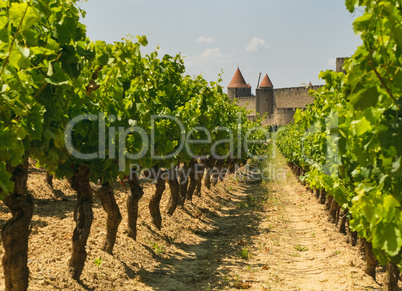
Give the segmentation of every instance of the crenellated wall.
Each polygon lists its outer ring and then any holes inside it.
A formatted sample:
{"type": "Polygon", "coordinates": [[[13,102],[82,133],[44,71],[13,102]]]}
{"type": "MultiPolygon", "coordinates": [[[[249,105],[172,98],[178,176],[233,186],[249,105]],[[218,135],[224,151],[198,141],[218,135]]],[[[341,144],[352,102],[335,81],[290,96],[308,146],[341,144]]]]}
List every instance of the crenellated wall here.
{"type": "Polygon", "coordinates": [[[308,94],[309,90],[316,90],[322,86],[318,86],[302,87],[296,87],[286,88],[274,89],[274,108],[302,108],[306,107],[306,105],[314,102],[314,98],[308,94]]]}

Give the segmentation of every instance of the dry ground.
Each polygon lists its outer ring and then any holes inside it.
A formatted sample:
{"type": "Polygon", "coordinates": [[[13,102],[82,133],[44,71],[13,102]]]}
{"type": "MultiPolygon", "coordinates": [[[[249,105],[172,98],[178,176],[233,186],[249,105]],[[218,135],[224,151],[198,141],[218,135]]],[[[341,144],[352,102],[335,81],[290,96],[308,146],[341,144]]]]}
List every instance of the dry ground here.
{"type": "MultiPolygon", "coordinates": [[[[364,263],[358,249],[345,243],[344,238],[327,219],[326,211],[305,188],[301,186],[286,167],[282,157],[276,157],[270,169],[271,181],[260,184],[251,184],[232,177],[211,190],[203,188],[202,197],[197,197],[183,209],[179,208],[172,218],[164,213],[162,231],[157,230],[151,223],[147,205],[153,190],[153,184],[144,184],[145,194],[140,203],[140,215],[138,223],[138,239],[134,241],[126,235],[127,216],[125,204],[128,188],[115,184],[116,198],[123,215],[113,256],[100,250],[105,234],[106,216],[98,200],[94,202],[94,219],[87,247],[88,256],[80,283],[69,278],[67,265],[71,249],[71,239],[74,227],[73,214],[76,196],[66,181],[55,181],[55,190],[51,190],[45,181],[45,173],[32,167],[29,182],[29,189],[36,199],[36,208],[32,223],[29,254],[30,290],[231,290],[238,289],[261,290],[381,290],[381,286],[363,272],[362,268],[364,263]]],[[[10,216],[4,204],[0,209],[0,224],[4,223],[10,216]]],[[[169,191],[165,190],[161,209],[166,208],[169,191]]],[[[0,289],[4,289],[4,276],[0,271],[0,289]]],[[[382,281],[380,268],[380,273],[378,281],[382,281]]],[[[4,253],[0,247],[0,257],[4,253]]]]}

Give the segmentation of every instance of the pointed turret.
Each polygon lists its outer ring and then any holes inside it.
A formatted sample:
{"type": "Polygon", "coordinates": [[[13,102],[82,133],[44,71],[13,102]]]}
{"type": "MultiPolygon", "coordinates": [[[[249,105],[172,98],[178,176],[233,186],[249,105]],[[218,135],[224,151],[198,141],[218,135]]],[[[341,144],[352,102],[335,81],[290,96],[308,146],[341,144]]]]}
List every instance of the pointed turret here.
{"type": "Polygon", "coordinates": [[[273,111],[274,105],[274,92],[273,85],[268,75],[269,74],[266,74],[260,84],[258,89],[256,91],[256,106],[257,110],[256,111],[262,115],[266,113],[267,113],[269,117],[270,115],[274,113],[273,111]]]}
{"type": "Polygon", "coordinates": [[[228,84],[228,88],[249,88],[249,86],[246,82],[239,68],[238,67],[229,85],[228,84]]]}
{"type": "Polygon", "coordinates": [[[235,98],[247,97],[251,97],[252,96],[251,91],[251,85],[247,84],[241,72],[240,71],[239,67],[238,67],[230,83],[227,88],[228,88],[228,96],[232,101],[235,98]]]}
{"type": "Polygon", "coordinates": [[[260,85],[260,88],[273,88],[273,85],[270,79],[267,74],[266,74],[262,81],[260,85]]]}

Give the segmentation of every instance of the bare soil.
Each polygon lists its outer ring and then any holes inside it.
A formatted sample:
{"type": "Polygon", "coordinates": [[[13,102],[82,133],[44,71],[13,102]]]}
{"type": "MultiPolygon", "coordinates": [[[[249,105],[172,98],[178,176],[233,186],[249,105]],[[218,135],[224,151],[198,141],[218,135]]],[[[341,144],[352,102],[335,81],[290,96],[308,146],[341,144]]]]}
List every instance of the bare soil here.
{"type": "MultiPolygon", "coordinates": [[[[73,214],[76,195],[65,180],[55,180],[53,190],[46,184],[44,171],[30,167],[29,188],[36,201],[29,246],[30,290],[233,290],[238,289],[261,290],[381,290],[381,285],[363,273],[364,260],[357,247],[352,247],[328,220],[327,212],[290,172],[285,165],[283,158],[278,156],[270,170],[272,181],[261,183],[248,183],[234,176],[209,191],[203,186],[202,197],[195,196],[192,203],[187,201],[184,208],[178,208],[172,217],[165,213],[170,192],[167,187],[162,199],[163,222],[161,231],[152,225],[148,209],[148,202],[154,190],[154,185],[143,182],[145,194],[140,203],[137,242],[126,235],[127,224],[126,199],[129,190],[127,185],[114,184],[115,196],[123,216],[113,255],[101,251],[106,233],[106,215],[99,201],[94,201],[94,219],[87,247],[88,256],[80,283],[71,279],[68,272],[68,261],[70,257],[72,235],[74,227],[73,214]]],[[[0,205],[0,226],[11,217],[5,206],[0,205]]],[[[0,271],[0,289],[4,289],[4,275],[0,271]]],[[[379,267],[378,281],[382,282],[383,269],[379,267]]],[[[5,252],[0,247],[0,257],[5,252]]]]}

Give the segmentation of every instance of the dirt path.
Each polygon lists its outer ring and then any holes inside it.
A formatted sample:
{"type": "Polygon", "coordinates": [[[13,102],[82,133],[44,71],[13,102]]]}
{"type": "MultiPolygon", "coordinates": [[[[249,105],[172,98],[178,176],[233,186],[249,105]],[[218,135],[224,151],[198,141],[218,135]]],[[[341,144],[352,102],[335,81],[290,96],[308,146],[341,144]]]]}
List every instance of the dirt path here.
{"type": "Polygon", "coordinates": [[[363,272],[364,261],[357,247],[353,247],[345,242],[345,236],[337,231],[334,225],[329,222],[325,207],[317,202],[313,195],[306,190],[288,170],[282,157],[277,157],[275,167],[271,172],[275,174],[277,179],[263,185],[232,182],[227,182],[227,195],[222,198],[221,206],[210,214],[210,226],[196,234],[203,240],[199,244],[183,247],[181,257],[168,261],[168,266],[161,265],[161,272],[167,272],[151,282],[152,288],[159,290],[227,290],[238,289],[261,290],[381,290],[381,286],[363,272]]]}
{"type": "MultiPolygon", "coordinates": [[[[97,200],[94,204],[94,220],[87,246],[88,256],[80,283],[70,279],[67,266],[71,251],[71,235],[74,228],[73,215],[76,196],[66,181],[55,181],[55,190],[51,190],[44,182],[45,174],[39,170],[32,171],[29,180],[29,189],[36,199],[36,205],[29,245],[30,290],[233,290],[238,289],[261,290],[380,290],[381,286],[363,272],[362,268],[364,263],[356,247],[352,247],[344,242],[344,235],[337,232],[333,224],[329,223],[324,206],[317,203],[313,195],[300,185],[285,165],[282,156],[277,156],[268,170],[272,179],[267,183],[253,184],[232,177],[211,190],[203,188],[202,197],[194,197],[193,202],[187,202],[184,209],[179,208],[171,218],[165,211],[169,195],[168,189],[162,197],[163,225],[161,232],[152,225],[148,210],[148,203],[153,191],[152,184],[144,184],[145,194],[140,203],[137,242],[126,236],[127,218],[125,205],[128,188],[118,184],[114,186],[116,199],[123,216],[113,256],[101,251],[105,234],[106,215],[97,200]]],[[[11,216],[3,205],[0,209],[0,225],[11,216]]],[[[4,290],[4,277],[0,271],[0,290],[4,290]]],[[[0,247],[0,257],[4,251],[0,247]]]]}

